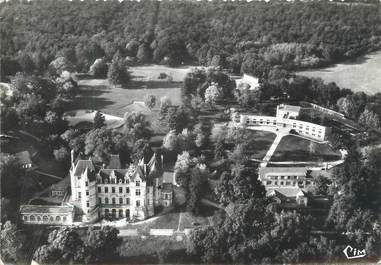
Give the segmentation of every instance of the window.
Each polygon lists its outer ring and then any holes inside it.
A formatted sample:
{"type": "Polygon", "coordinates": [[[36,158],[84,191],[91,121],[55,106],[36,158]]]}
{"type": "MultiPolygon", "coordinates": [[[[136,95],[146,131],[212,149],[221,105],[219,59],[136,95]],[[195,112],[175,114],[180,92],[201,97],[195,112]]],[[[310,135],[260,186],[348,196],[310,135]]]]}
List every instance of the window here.
{"type": "Polygon", "coordinates": [[[136,186],[140,186],[140,181],[136,181],[136,186]]]}
{"type": "Polygon", "coordinates": [[[23,220],[26,221],[28,220],[28,216],[24,215],[26,216],[23,216],[23,220]]]}
{"type": "Polygon", "coordinates": [[[98,198],[98,203],[101,204],[102,204],[102,198],[98,198]]]}
{"type": "Polygon", "coordinates": [[[125,182],[127,184],[129,184],[129,179],[126,179],[125,182]]]}
{"type": "Polygon", "coordinates": [[[128,198],[126,198],[126,204],[129,205],[130,203],[130,199],[128,198]]]}
{"type": "Polygon", "coordinates": [[[287,176],[287,179],[290,179],[290,176],[287,176]]]}
{"type": "Polygon", "coordinates": [[[43,221],[46,222],[48,221],[48,216],[43,216],[43,221]]]}
{"type": "Polygon", "coordinates": [[[126,187],[126,193],[127,193],[131,192],[129,191],[129,187],[126,187]]]}
{"type": "Polygon", "coordinates": [[[86,196],[89,196],[89,191],[87,189],[86,194],[86,196]]]}
{"type": "Polygon", "coordinates": [[[86,181],[85,184],[86,188],[88,185],[88,181],[86,181]]]}
{"type": "Polygon", "coordinates": [[[310,185],[312,183],[310,181],[306,181],[306,185],[310,185]]]}
{"type": "Polygon", "coordinates": [[[114,198],[112,198],[112,204],[116,204],[116,199],[114,198]]]}
{"type": "Polygon", "coordinates": [[[108,193],[108,187],[105,187],[104,189],[105,193],[108,193]]]}
{"type": "Polygon", "coordinates": [[[37,216],[37,221],[41,221],[41,216],[37,216]]]}
{"type": "Polygon", "coordinates": [[[284,182],[282,181],[281,180],[280,185],[284,185],[284,182]]]}
{"type": "Polygon", "coordinates": [[[278,182],[276,181],[275,180],[274,185],[278,185],[278,182]]]}
{"type": "Polygon", "coordinates": [[[115,187],[112,187],[112,193],[115,193],[115,187]]]}
{"type": "Polygon", "coordinates": [[[63,221],[66,222],[67,221],[67,217],[65,216],[63,216],[63,221]]]}
{"type": "Polygon", "coordinates": [[[151,200],[147,199],[147,204],[150,205],[150,201],[151,200]]]}
{"type": "Polygon", "coordinates": [[[105,200],[105,204],[109,204],[109,200],[106,196],[105,200]]]}
{"type": "Polygon", "coordinates": [[[86,202],[86,207],[90,207],[89,201],[86,202]]]}
{"type": "Polygon", "coordinates": [[[136,206],[139,207],[140,205],[140,201],[138,199],[136,202],[136,206]]]}
{"type": "Polygon", "coordinates": [[[291,185],[291,182],[290,181],[286,181],[286,185],[291,185]]]}
{"type": "Polygon", "coordinates": [[[35,221],[35,216],[33,215],[30,216],[30,221],[35,221]]]}
{"type": "Polygon", "coordinates": [[[123,204],[123,198],[119,198],[119,204],[123,204]]]}
{"type": "Polygon", "coordinates": [[[122,183],[122,179],[119,179],[118,183],[119,182],[120,185],[122,183]]]}
{"type": "Polygon", "coordinates": [[[81,192],[78,192],[78,199],[81,199],[81,192]]]}
{"type": "Polygon", "coordinates": [[[101,193],[102,191],[101,187],[98,187],[98,193],[101,193]]]}
{"type": "Polygon", "coordinates": [[[284,176],[281,176],[281,179],[284,179],[284,176]]]}
{"type": "Polygon", "coordinates": [[[50,216],[49,221],[51,222],[55,221],[54,220],[53,216],[50,216]]]}
{"type": "Polygon", "coordinates": [[[272,183],[272,181],[268,181],[267,180],[266,185],[271,185],[272,183]]]}
{"type": "Polygon", "coordinates": [[[169,198],[168,194],[165,194],[165,199],[169,199],[169,198]]]}
{"type": "Polygon", "coordinates": [[[108,179],[106,178],[104,182],[107,184],[108,183],[108,179]]]}
{"type": "Polygon", "coordinates": [[[140,196],[141,194],[140,189],[137,189],[136,192],[136,196],[140,196]]]}
{"type": "Polygon", "coordinates": [[[119,193],[123,193],[123,188],[121,187],[119,187],[119,193]]]}

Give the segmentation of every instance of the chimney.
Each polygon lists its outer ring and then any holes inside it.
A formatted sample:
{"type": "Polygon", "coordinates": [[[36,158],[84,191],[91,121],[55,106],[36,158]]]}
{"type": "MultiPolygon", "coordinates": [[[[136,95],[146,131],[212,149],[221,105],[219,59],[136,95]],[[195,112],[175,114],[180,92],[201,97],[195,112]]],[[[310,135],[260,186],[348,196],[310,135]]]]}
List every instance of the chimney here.
{"type": "Polygon", "coordinates": [[[71,163],[74,164],[74,151],[72,148],[71,153],[71,163]]]}
{"type": "Polygon", "coordinates": [[[163,165],[163,154],[161,154],[161,164],[162,170],[164,168],[163,165]]]}

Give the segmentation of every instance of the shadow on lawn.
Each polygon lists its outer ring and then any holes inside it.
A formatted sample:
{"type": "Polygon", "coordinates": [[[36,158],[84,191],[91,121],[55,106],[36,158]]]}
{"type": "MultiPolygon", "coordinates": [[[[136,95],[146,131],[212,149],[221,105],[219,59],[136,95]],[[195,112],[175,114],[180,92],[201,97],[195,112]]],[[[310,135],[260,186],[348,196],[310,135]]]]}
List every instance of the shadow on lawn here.
{"type": "Polygon", "coordinates": [[[168,88],[177,88],[180,86],[181,82],[176,82],[156,81],[142,81],[132,80],[126,85],[125,89],[149,89],[168,88]]]}

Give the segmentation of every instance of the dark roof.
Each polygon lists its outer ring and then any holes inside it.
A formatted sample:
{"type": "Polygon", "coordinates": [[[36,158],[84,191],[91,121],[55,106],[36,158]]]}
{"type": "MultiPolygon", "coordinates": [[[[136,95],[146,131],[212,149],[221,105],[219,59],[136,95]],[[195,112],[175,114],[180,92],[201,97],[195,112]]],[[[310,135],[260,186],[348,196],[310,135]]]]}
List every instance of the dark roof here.
{"type": "Polygon", "coordinates": [[[15,156],[18,162],[19,163],[24,165],[25,164],[32,164],[30,153],[27,151],[21,151],[23,152],[16,153],[15,156]]]}
{"type": "Polygon", "coordinates": [[[120,159],[119,155],[110,155],[110,161],[108,167],[110,169],[121,169],[121,166],[120,159]]]}
{"type": "Polygon", "coordinates": [[[42,205],[21,205],[20,208],[20,213],[31,213],[41,214],[48,213],[46,214],[52,213],[61,214],[72,213],[74,209],[72,206],[62,206],[42,205]]]}
{"type": "Polygon", "coordinates": [[[74,174],[75,176],[79,176],[83,174],[87,167],[89,170],[90,171],[95,171],[95,168],[91,160],[78,160],[77,165],[76,163],[74,174]]]}
{"type": "Polygon", "coordinates": [[[267,195],[273,195],[281,199],[288,198],[294,198],[298,196],[296,195],[305,195],[305,193],[302,189],[293,187],[284,187],[280,188],[270,189],[267,191],[267,195]]]}
{"type": "Polygon", "coordinates": [[[162,192],[171,192],[173,191],[173,187],[172,183],[163,183],[162,186],[162,192]]]}
{"type": "Polygon", "coordinates": [[[289,105],[286,105],[282,104],[278,106],[279,108],[280,109],[293,112],[299,112],[301,108],[302,107],[297,106],[289,105]]]}
{"type": "Polygon", "coordinates": [[[309,168],[303,167],[260,167],[258,170],[259,175],[262,176],[263,174],[270,173],[279,173],[279,174],[283,173],[287,173],[287,174],[291,173],[306,174],[308,169],[309,168]]]}

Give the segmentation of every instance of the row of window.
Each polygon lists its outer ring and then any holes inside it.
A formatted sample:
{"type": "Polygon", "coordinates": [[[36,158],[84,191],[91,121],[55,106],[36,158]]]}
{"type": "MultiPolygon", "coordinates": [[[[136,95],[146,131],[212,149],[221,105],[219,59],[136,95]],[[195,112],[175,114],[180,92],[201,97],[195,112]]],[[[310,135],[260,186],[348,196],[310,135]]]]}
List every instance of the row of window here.
{"type": "MultiPolygon", "coordinates": [[[[111,198],[111,204],[115,205],[117,204],[121,204],[130,205],[130,198],[125,198],[125,201],[123,198],[119,198],[119,200],[116,200],[116,198],[111,198]]],[[[101,204],[110,204],[110,202],[109,198],[105,197],[107,198],[101,199],[103,198],[98,198],[98,203],[101,204]]],[[[140,206],[141,205],[140,200],[136,200],[136,206],[140,206]]],[[[148,203],[149,205],[149,201],[148,199],[148,203]]]]}
{"type": "MultiPolygon", "coordinates": [[[[101,192],[108,193],[109,191],[109,187],[104,187],[102,190],[102,187],[98,186],[98,193],[103,193],[101,192]]],[[[123,187],[119,187],[118,189],[119,193],[123,193],[123,189],[124,191],[125,189],[125,193],[130,193],[130,189],[129,187],[125,187],[124,190],[123,187]]],[[[111,193],[116,193],[116,187],[111,187],[111,193]]],[[[140,193],[140,190],[139,191],[140,193]]]]}
{"type": "MultiPolygon", "coordinates": [[[[309,181],[292,181],[280,181],[279,184],[281,186],[297,186],[295,185],[302,186],[306,186],[311,185],[311,182],[309,181]]],[[[269,180],[263,183],[266,185],[278,185],[278,181],[273,181],[269,180]]]]}
{"type": "Polygon", "coordinates": [[[45,216],[37,215],[38,216],[33,215],[27,216],[29,215],[24,215],[23,218],[24,221],[32,221],[30,222],[37,221],[42,221],[46,222],[50,221],[51,222],[58,221],[58,222],[62,220],[64,222],[68,221],[66,216],[56,216],[55,218],[52,216],[48,217],[50,216],[43,215],[45,216]]]}
{"type": "Polygon", "coordinates": [[[274,180],[283,179],[281,180],[285,179],[289,179],[287,180],[293,179],[295,180],[299,178],[297,177],[301,177],[303,178],[306,176],[266,176],[271,178],[270,179],[274,180]]]}
{"type": "MultiPolygon", "coordinates": [[[[118,180],[118,183],[117,182],[116,178],[111,178],[110,182],[106,177],[104,180],[104,184],[126,184],[130,184],[129,179],[125,179],[125,181],[124,181],[121,179],[118,180]]],[[[136,182],[135,180],[135,185],[137,186],[141,186],[139,185],[141,184],[139,180],[137,180],[136,182]]],[[[97,179],[97,183],[98,183],[102,184],[102,180],[103,179],[99,178],[97,179]]]]}
{"type": "MultiPolygon", "coordinates": [[[[308,131],[310,130],[309,124],[308,126],[307,124],[305,130],[308,131]]],[[[299,129],[303,129],[303,124],[299,124],[299,129]]],[[[293,123],[293,128],[296,128],[297,126],[297,124],[295,123],[293,123]]],[[[316,128],[314,127],[312,127],[312,132],[315,132],[316,130],[316,128]]],[[[320,134],[322,133],[322,129],[318,129],[318,133],[320,134]]]]}

